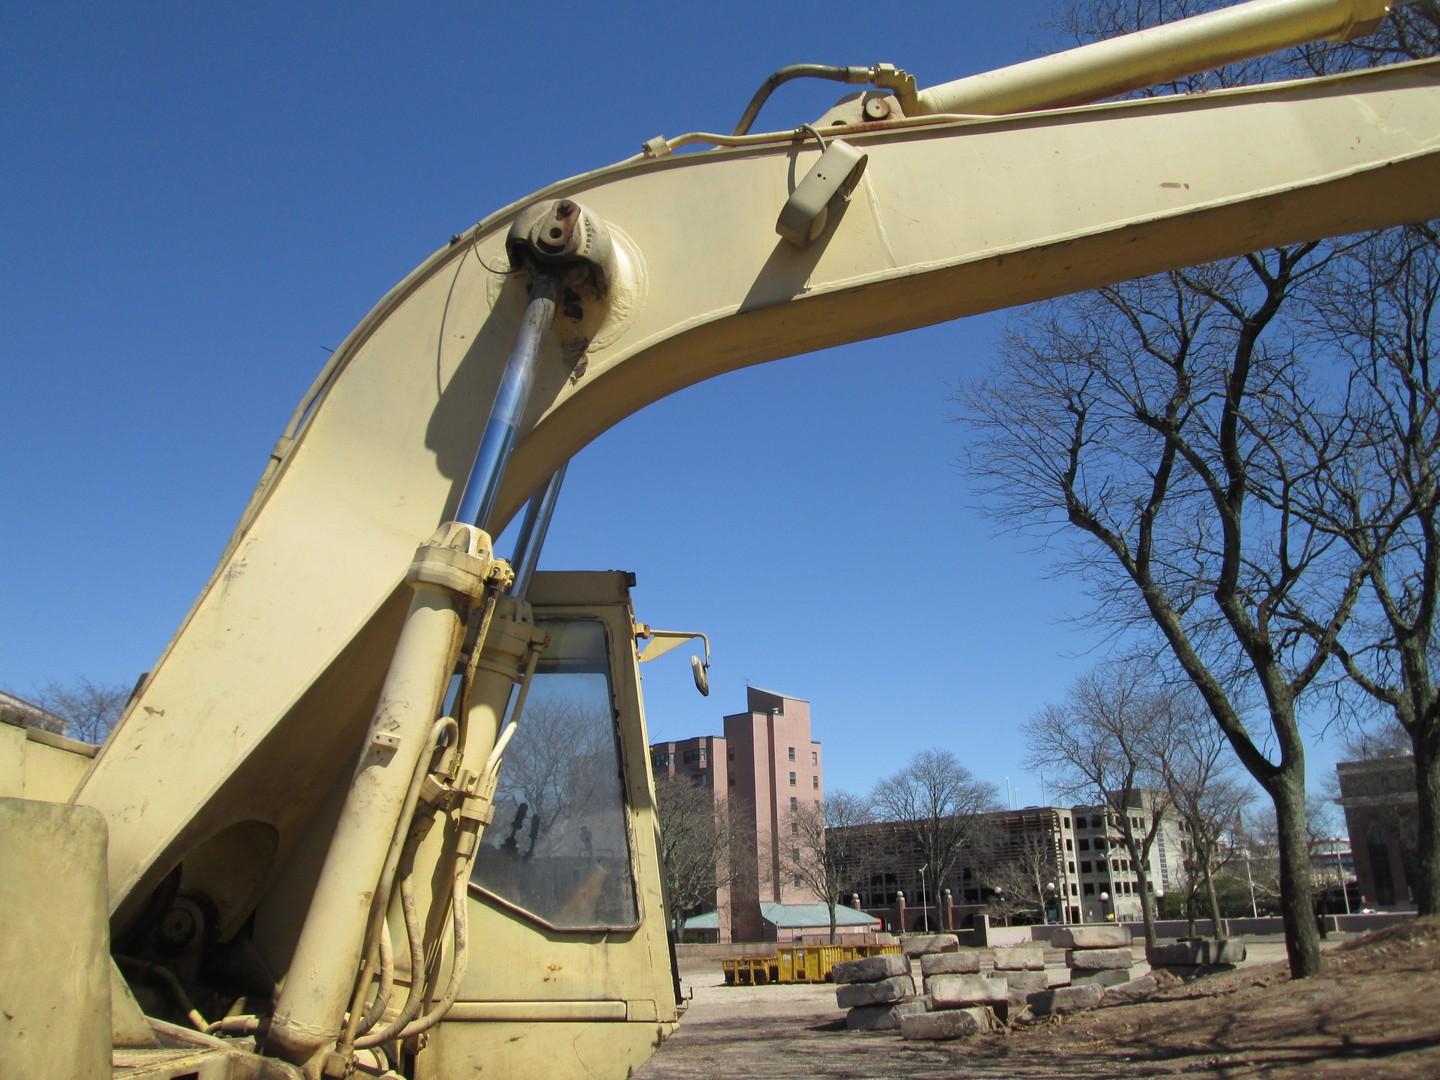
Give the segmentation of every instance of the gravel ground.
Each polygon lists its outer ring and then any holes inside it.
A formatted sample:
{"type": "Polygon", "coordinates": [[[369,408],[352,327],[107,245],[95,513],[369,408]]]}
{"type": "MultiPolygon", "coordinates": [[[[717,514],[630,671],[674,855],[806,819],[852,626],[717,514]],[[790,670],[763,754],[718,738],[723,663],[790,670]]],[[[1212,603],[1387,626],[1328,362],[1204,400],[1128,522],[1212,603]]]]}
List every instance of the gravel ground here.
{"type": "MultiPolygon", "coordinates": [[[[972,1077],[978,1080],[1156,1076],[1181,1071],[1189,1076],[1245,1076],[1225,1067],[1211,1068],[1203,1062],[1165,1063],[1077,1027],[1033,1028],[1023,1033],[990,1035],[953,1043],[906,1043],[895,1032],[869,1033],[845,1031],[844,1012],[836,1007],[834,985],[726,986],[717,962],[681,964],[682,985],[693,998],[678,1031],[634,1077],[638,1080],[785,1078],[800,1080],[843,1078],[907,1078],[972,1077]]],[[[1284,961],[1284,945],[1274,942],[1248,943],[1247,970],[1284,961]]],[[[1102,1014],[1118,1014],[1124,1010],[1110,1009],[1102,1014]]]]}

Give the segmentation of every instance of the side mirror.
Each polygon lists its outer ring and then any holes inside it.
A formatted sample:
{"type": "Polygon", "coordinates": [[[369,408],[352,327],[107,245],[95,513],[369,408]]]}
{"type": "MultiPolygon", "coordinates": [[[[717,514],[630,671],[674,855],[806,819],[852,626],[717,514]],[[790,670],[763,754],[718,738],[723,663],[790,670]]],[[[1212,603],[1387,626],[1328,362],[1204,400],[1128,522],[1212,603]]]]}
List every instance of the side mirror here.
{"type": "Polygon", "coordinates": [[[696,688],[702,696],[709,696],[709,685],[708,672],[710,664],[710,648],[708,638],[703,632],[657,630],[644,624],[635,624],[635,635],[637,640],[648,639],[648,644],[638,654],[637,660],[641,663],[649,662],[670,651],[686,641],[699,639],[704,647],[704,660],[697,656],[691,657],[691,668],[696,688]]]}
{"type": "Polygon", "coordinates": [[[708,663],[703,661],[697,656],[691,656],[691,665],[695,686],[702,696],[709,696],[708,663]]]}

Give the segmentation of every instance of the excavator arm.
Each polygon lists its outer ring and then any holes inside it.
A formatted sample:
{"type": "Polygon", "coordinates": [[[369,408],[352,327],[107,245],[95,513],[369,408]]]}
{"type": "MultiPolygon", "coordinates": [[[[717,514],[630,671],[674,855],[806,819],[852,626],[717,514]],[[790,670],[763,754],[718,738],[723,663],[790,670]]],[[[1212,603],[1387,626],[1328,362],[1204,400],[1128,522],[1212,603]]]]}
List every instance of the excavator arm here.
{"type": "MultiPolygon", "coordinates": [[[[819,151],[811,136],[784,133],[741,147],[628,161],[556,184],[464,231],[392,290],[341,345],[274,457],[220,566],[82,788],[80,797],[112,815],[111,882],[117,904],[165,864],[167,848],[196,828],[205,804],[286,716],[308,729],[374,694],[352,675],[315,694],[335,666],[356,663],[371,671],[385,654],[385,608],[418,541],[453,513],[523,311],[526,282],[508,271],[504,240],[515,214],[535,200],[574,199],[605,222],[614,236],[619,271],[608,302],[562,312],[542,350],[529,407],[488,530],[497,533],[556,469],[603,431],[654,400],[727,371],[845,342],[892,333],[1267,246],[1428,218],[1440,211],[1440,60],[1317,80],[1007,117],[831,129],[869,157],[859,185],[819,239],[803,250],[776,237],[774,218],[819,151]],[[147,762],[137,750],[158,737],[193,766],[192,783],[155,790],[136,778],[147,762]]],[[[151,758],[157,782],[174,764],[151,758]]]]}

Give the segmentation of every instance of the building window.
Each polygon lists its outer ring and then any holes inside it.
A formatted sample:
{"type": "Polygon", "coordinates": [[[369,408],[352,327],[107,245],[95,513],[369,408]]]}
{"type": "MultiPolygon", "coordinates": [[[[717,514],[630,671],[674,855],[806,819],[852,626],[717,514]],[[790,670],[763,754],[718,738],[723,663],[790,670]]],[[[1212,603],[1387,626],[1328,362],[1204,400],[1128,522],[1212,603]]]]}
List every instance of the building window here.
{"type": "Polygon", "coordinates": [[[1068,864],[1068,872],[1073,875],[1076,871],[1075,863],[1071,860],[1068,864]]]}
{"type": "Polygon", "coordinates": [[[736,779],[733,775],[728,778],[728,787],[736,787],[736,779]]]}
{"type": "Polygon", "coordinates": [[[1089,861],[1082,861],[1080,864],[1080,869],[1081,873],[1088,874],[1092,872],[1092,863],[1089,861]]]}
{"type": "Polygon", "coordinates": [[[812,766],[818,766],[818,752],[812,750],[810,755],[811,761],[812,766]]]}
{"type": "Polygon", "coordinates": [[[1065,838],[1065,850],[1069,851],[1073,850],[1072,841],[1070,838],[1065,838]]]}
{"type": "Polygon", "coordinates": [[[791,745],[788,749],[788,760],[792,762],[796,761],[796,748],[791,745]]]}
{"type": "Polygon", "coordinates": [[[793,796],[790,799],[790,809],[792,814],[798,811],[798,799],[793,796]]]}
{"type": "Polygon", "coordinates": [[[797,776],[796,772],[792,771],[789,774],[789,786],[797,786],[797,776]]]}
{"type": "Polygon", "coordinates": [[[1071,821],[1067,818],[1063,818],[1061,822],[1063,829],[1068,830],[1071,828],[1071,821]]]}
{"type": "Polygon", "coordinates": [[[1089,896],[1094,895],[1094,884],[1088,882],[1083,884],[1083,894],[1089,896]]]}
{"type": "Polygon", "coordinates": [[[818,790],[819,784],[818,775],[814,775],[812,778],[812,789],[818,790]]]}
{"type": "MultiPolygon", "coordinates": [[[[1077,887],[1075,883],[1070,883],[1069,888],[1070,895],[1074,896],[1078,895],[1077,887]]],[[[1078,921],[1078,915],[1077,915],[1073,921],[1078,921]]]]}
{"type": "Polygon", "coordinates": [[[1079,851],[1088,851],[1090,848],[1090,841],[1086,838],[1080,838],[1078,842],[1079,851]]]}

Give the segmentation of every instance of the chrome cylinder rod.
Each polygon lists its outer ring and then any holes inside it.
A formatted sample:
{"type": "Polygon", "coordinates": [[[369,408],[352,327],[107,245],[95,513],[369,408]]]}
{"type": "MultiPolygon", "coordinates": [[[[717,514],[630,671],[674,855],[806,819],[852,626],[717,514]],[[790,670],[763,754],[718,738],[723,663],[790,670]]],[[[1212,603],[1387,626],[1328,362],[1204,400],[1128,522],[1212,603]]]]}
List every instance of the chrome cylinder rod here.
{"type": "Polygon", "coordinates": [[[1391,0],[1251,0],[1174,22],[1099,41],[1064,52],[920,90],[914,103],[905,103],[907,113],[952,113],[998,115],[1090,102],[1319,39],[1346,40],[1360,33],[1368,33],[1392,6],[1391,0]]]}
{"type": "Polygon", "coordinates": [[[511,561],[516,576],[510,594],[523,600],[537,566],[567,469],[568,463],[553,473],[542,492],[529,501],[511,561]]]}
{"type": "Polygon", "coordinates": [[[458,522],[486,528],[496,503],[507,463],[517,439],[518,425],[523,417],[533,383],[541,344],[555,317],[559,285],[553,277],[541,274],[535,277],[519,331],[507,361],[492,409],[454,518],[458,522]]]}

